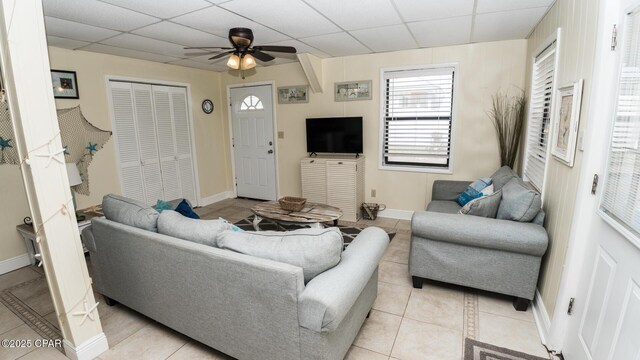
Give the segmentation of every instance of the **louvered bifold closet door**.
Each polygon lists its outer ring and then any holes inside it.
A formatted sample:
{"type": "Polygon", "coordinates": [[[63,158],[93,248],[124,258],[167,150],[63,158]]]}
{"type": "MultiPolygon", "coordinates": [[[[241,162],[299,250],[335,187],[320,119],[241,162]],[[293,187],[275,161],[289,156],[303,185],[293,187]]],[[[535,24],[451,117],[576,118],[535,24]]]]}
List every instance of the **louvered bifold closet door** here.
{"type": "Polygon", "coordinates": [[[192,204],[196,205],[196,195],[192,153],[191,135],[187,103],[186,88],[171,88],[171,99],[174,128],[176,143],[176,150],[178,173],[179,180],[181,187],[182,197],[188,199],[192,204]]]}
{"type": "Polygon", "coordinates": [[[165,199],[163,191],[163,186],[158,151],[158,144],[154,119],[152,89],[152,85],[132,83],[138,139],[140,154],[140,161],[142,168],[143,180],[145,191],[145,202],[150,205],[155,205],[158,199],[165,199]]]}
{"type": "Polygon", "coordinates": [[[115,138],[117,142],[117,152],[119,163],[122,188],[122,194],[127,197],[143,202],[147,201],[146,199],[137,133],[137,126],[135,116],[135,110],[132,87],[131,83],[109,82],[110,88],[113,114],[115,138]]]}
{"type": "Polygon", "coordinates": [[[356,189],[356,172],[357,166],[355,162],[326,160],[326,166],[327,188],[327,195],[328,205],[334,206],[339,208],[344,212],[340,220],[349,221],[358,221],[356,215],[358,208],[355,189],[356,189]]]}
{"type": "Polygon", "coordinates": [[[153,91],[154,107],[161,168],[162,174],[162,180],[165,198],[167,200],[171,200],[181,198],[182,194],[178,174],[178,166],[176,152],[176,143],[172,113],[171,92],[171,88],[162,86],[152,86],[153,91]]]}

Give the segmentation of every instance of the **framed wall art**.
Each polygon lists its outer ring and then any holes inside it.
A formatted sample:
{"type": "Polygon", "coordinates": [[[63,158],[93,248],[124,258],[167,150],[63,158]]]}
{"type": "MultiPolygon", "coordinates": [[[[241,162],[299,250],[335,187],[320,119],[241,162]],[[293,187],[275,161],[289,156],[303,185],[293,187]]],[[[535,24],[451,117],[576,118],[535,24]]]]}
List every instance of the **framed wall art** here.
{"type": "Polygon", "coordinates": [[[372,89],[372,80],[364,80],[362,81],[357,81],[343,82],[335,83],[335,101],[347,101],[368,100],[372,99],[371,89],[372,89]]]}
{"type": "Polygon", "coordinates": [[[299,86],[295,86],[277,87],[278,100],[278,104],[283,104],[308,103],[308,85],[301,85],[299,86]]]}
{"type": "Polygon", "coordinates": [[[51,70],[54,98],[75,99],[79,99],[79,94],[76,75],[76,71],[51,70]]]}
{"type": "Polygon", "coordinates": [[[575,153],[580,115],[583,80],[581,79],[573,83],[560,87],[557,90],[555,102],[557,102],[555,108],[552,142],[552,155],[569,167],[573,167],[575,157],[575,153]]]}

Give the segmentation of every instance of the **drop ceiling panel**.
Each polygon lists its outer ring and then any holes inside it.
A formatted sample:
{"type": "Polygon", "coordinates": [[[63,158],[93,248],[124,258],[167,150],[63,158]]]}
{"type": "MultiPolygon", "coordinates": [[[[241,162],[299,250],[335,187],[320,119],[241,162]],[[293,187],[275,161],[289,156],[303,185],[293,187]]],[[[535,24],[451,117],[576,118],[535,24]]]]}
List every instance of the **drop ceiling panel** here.
{"type": "Polygon", "coordinates": [[[218,53],[211,53],[211,54],[195,56],[189,56],[188,58],[189,60],[203,64],[215,65],[220,64],[225,65],[228,59],[228,56],[226,56],[218,60],[218,59],[214,60],[210,60],[208,59],[216,55],[218,53]]]}
{"type": "Polygon", "coordinates": [[[520,0],[516,1],[512,0],[478,0],[476,11],[478,14],[483,13],[506,11],[539,7],[548,7],[553,4],[554,0],[520,0]]]}
{"type": "Polygon", "coordinates": [[[120,34],[121,32],[74,22],[46,16],[45,21],[46,31],[47,35],[89,42],[96,42],[120,34]]]}
{"type": "Polygon", "coordinates": [[[160,21],[157,18],[94,0],[43,0],[44,11],[45,15],[109,29],[124,31],[128,31],[160,21]]]}
{"type": "Polygon", "coordinates": [[[431,47],[469,43],[471,30],[472,16],[465,16],[453,18],[409,23],[409,27],[420,47],[431,47]]]}
{"type": "Polygon", "coordinates": [[[76,49],[89,44],[88,42],[81,41],[64,38],[60,37],[52,36],[47,36],[47,40],[48,46],[50,46],[71,49],[76,49]]]}
{"type": "Polygon", "coordinates": [[[173,61],[179,60],[178,58],[135,50],[122,48],[106,45],[96,43],[87,46],[81,50],[103,53],[120,56],[140,59],[163,63],[173,61]]]}
{"type": "Polygon", "coordinates": [[[228,69],[224,63],[220,64],[213,64],[213,65],[200,62],[194,61],[190,59],[181,59],[170,63],[173,64],[188,67],[196,68],[205,70],[216,71],[225,71],[228,69]]]}
{"type": "Polygon", "coordinates": [[[301,42],[297,40],[285,40],[281,41],[272,43],[272,45],[286,46],[290,46],[295,47],[298,53],[308,53],[312,54],[321,58],[326,58],[330,57],[330,55],[301,42]]]}
{"type": "Polygon", "coordinates": [[[474,0],[400,0],[395,2],[400,14],[406,22],[439,19],[471,15],[473,12],[474,0]]]}
{"type": "Polygon", "coordinates": [[[259,1],[251,0],[235,0],[221,4],[220,6],[233,12],[249,18],[271,28],[287,34],[292,37],[297,38],[305,37],[336,32],[340,30],[338,27],[307,5],[303,1],[280,0],[259,1]]]}
{"type": "Polygon", "coordinates": [[[409,49],[413,49],[417,47],[416,42],[413,37],[404,24],[399,25],[395,25],[370,29],[350,31],[351,34],[375,52],[383,52],[409,49]]]}
{"type": "Polygon", "coordinates": [[[171,18],[177,16],[200,9],[211,6],[212,4],[204,0],[184,0],[174,1],[142,0],[100,0],[100,1],[111,4],[160,18],[165,19],[171,18]]]}
{"type": "Polygon", "coordinates": [[[162,40],[186,46],[229,46],[229,42],[227,39],[208,33],[197,30],[181,25],[166,21],[164,21],[133,31],[132,33],[144,36],[158,40],[162,40]]]}
{"type": "Polygon", "coordinates": [[[472,40],[475,42],[490,41],[495,41],[513,39],[524,39],[530,32],[547,10],[546,6],[539,8],[520,10],[483,14],[476,15],[474,31],[472,40]]]}
{"type": "Polygon", "coordinates": [[[184,57],[185,50],[182,45],[170,43],[132,34],[123,34],[103,41],[102,43],[107,45],[153,53],[180,58],[184,57]]]}
{"type": "Polygon", "coordinates": [[[332,56],[342,56],[371,53],[371,51],[348,34],[344,32],[317,36],[302,39],[300,40],[332,56]]]}
{"type": "Polygon", "coordinates": [[[172,22],[181,24],[226,38],[230,28],[239,27],[246,27],[252,29],[254,33],[254,43],[264,45],[272,42],[289,39],[289,37],[240,16],[218,7],[211,7],[200,10],[172,19],[172,22]]]}
{"type": "Polygon", "coordinates": [[[334,22],[342,28],[346,30],[353,30],[399,24],[403,22],[395,9],[390,0],[304,0],[311,6],[334,22]]]}

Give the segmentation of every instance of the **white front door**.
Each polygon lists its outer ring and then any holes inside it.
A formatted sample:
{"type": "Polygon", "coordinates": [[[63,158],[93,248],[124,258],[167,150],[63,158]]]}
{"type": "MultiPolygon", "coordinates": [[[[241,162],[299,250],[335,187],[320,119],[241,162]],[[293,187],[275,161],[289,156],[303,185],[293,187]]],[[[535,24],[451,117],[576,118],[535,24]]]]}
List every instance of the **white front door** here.
{"type": "Polygon", "coordinates": [[[235,178],[237,189],[237,196],[257,199],[270,200],[276,200],[276,178],[273,111],[272,90],[271,85],[262,85],[234,88],[230,90],[233,154],[234,152],[235,178]]]}
{"type": "MultiPolygon", "coordinates": [[[[599,36],[591,106],[588,134],[582,174],[584,180],[579,191],[573,230],[577,233],[569,250],[581,253],[581,257],[570,262],[568,271],[574,274],[568,286],[575,286],[573,313],[569,318],[566,335],[562,350],[565,359],[640,360],[640,239],[640,194],[640,56],[640,2],[636,0],[608,0],[600,3],[599,36]],[[589,183],[593,174],[598,174],[600,179],[595,195],[591,194],[589,183]],[[610,50],[613,24],[617,25],[618,45],[615,51],[610,50]]],[[[567,312],[565,298],[558,305],[567,312]]]]}

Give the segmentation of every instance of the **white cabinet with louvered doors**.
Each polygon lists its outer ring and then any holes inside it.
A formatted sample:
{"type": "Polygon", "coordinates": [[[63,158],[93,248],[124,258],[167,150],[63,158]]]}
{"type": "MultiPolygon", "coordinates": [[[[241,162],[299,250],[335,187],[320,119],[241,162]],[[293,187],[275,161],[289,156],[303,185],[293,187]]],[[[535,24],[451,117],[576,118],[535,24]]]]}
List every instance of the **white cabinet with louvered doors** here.
{"type": "Polygon", "coordinates": [[[359,209],[364,199],[364,157],[355,158],[349,157],[332,158],[324,157],[302,159],[301,164],[302,194],[308,201],[326,204],[340,208],[343,213],[341,220],[348,221],[357,221],[360,217],[359,209]]]}
{"type": "Polygon", "coordinates": [[[123,195],[153,205],[160,199],[169,200],[186,197],[193,205],[197,203],[194,168],[192,153],[191,135],[186,92],[186,88],[116,81],[109,82],[113,124],[123,195]]]}

